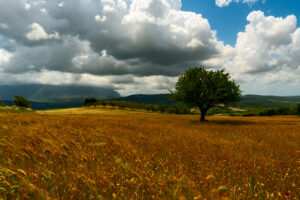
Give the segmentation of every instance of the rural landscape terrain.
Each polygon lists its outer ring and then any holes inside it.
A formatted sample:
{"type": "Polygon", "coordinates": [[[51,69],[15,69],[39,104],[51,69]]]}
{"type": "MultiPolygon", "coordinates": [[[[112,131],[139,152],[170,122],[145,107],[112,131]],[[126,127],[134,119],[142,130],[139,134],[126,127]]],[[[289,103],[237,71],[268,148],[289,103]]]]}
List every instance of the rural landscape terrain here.
{"type": "Polygon", "coordinates": [[[4,199],[299,199],[299,166],[300,118],[296,116],[250,117],[208,116],[208,122],[199,123],[199,115],[177,115],[148,112],[144,110],[130,109],[99,105],[96,106],[54,110],[15,112],[0,112],[0,147],[1,151],[0,166],[0,197],[4,199]]]}
{"type": "Polygon", "coordinates": [[[0,200],[300,200],[300,0],[79,0],[0,0],[0,200]]]}

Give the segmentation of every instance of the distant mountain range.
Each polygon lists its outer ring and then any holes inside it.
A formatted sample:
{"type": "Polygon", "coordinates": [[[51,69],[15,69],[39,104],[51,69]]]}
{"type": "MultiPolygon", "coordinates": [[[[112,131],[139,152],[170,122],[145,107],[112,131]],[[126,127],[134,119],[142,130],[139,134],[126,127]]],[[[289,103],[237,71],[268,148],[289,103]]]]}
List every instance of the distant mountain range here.
{"type": "MultiPolygon", "coordinates": [[[[300,96],[289,96],[285,97],[277,96],[271,96],[251,95],[246,95],[242,96],[241,101],[234,104],[235,107],[246,108],[268,108],[286,106],[290,106],[295,105],[300,102],[300,96]]],[[[128,101],[132,101],[141,103],[156,104],[161,104],[170,105],[176,102],[174,102],[174,101],[169,98],[169,94],[144,95],[139,94],[137,95],[133,95],[125,97],[117,98],[115,99],[117,100],[128,101]]]]}
{"type": "Polygon", "coordinates": [[[42,109],[61,108],[71,107],[82,106],[85,98],[91,98],[91,97],[99,99],[117,98],[121,97],[119,93],[110,88],[99,87],[87,86],[62,86],[48,85],[32,84],[30,85],[4,85],[0,86],[0,99],[2,99],[6,105],[14,105],[13,100],[13,95],[19,95],[24,97],[28,99],[32,105],[32,108],[38,110],[42,109]]]}
{"type": "MultiPolygon", "coordinates": [[[[121,97],[119,93],[110,88],[83,86],[65,86],[43,85],[33,84],[35,85],[22,85],[0,86],[0,99],[2,99],[6,105],[12,105],[14,104],[12,100],[14,95],[20,95],[28,99],[32,105],[32,108],[38,110],[42,109],[61,108],[82,106],[85,98],[95,98],[99,100],[105,100],[105,99],[137,102],[142,103],[171,105],[177,102],[170,99],[168,94],[156,94],[150,95],[142,94],[132,95],[125,97],[121,97]]],[[[240,102],[234,104],[234,107],[245,108],[268,108],[295,105],[300,102],[300,96],[287,96],[289,97],[273,96],[250,95],[246,95],[242,97],[240,102]]]]}
{"type": "Polygon", "coordinates": [[[144,94],[135,94],[137,95],[132,95],[124,97],[116,98],[114,98],[114,100],[127,101],[142,103],[149,104],[159,104],[170,105],[176,102],[174,101],[169,98],[169,94],[154,94],[150,95],[144,94]]]}
{"type": "Polygon", "coordinates": [[[116,98],[120,97],[119,93],[110,88],[97,87],[89,86],[75,86],[73,85],[67,86],[45,85],[33,84],[31,85],[9,85],[5,86],[5,85],[0,86],[0,99],[7,100],[12,100],[14,95],[19,95],[24,97],[30,100],[30,101],[47,103],[66,102],[82,101],[88,97],[94,97],[99,99],[116,98]]]}

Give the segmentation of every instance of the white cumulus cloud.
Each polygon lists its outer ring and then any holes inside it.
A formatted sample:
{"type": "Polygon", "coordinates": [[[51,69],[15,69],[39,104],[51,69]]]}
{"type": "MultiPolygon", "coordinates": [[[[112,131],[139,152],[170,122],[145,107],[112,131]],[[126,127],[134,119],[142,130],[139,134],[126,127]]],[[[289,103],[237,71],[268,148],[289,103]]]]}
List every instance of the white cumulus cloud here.
{"type": "MultiPolygon", "coordinates": [[[[258,1],[259,0],[216,0],[215,2],[217,6],[222,7],[228,6],[229,4],[233,2],[238,3],[240,2],[245,3],[252,4],[258,1]]],[[[264,0],[263,1],[264,3],[264,0]]]]}
{"type": "Polygon", "coordinates": [[[271,16],[265,16],[263,12],[259,11],[254,11],[249,14],[247,18],[249,24],[245,26],[245,31],[238,33],[238,38],[231,57],[225,63],[225,68],[237,79],[241,82],[262,84],[283,83],[294,83],[300,80],[300,57],[299,59],[300,51],[299,45],[300,39],[300,28],[297,28],[297,20],[295,16],[291,15],[284,18],[271,16]]]}
{"type": "Polygon", "coordinates": [[[36,40],[53,39],[57,39],[59,38],[59,34],[56,32],[55,32],[52,34],[48,34],[41,25],[40,25],[36,23],[33,23],[29,26],[31,30],[30,32],[26,34],[26,38],[29,40],[36,40]]]}

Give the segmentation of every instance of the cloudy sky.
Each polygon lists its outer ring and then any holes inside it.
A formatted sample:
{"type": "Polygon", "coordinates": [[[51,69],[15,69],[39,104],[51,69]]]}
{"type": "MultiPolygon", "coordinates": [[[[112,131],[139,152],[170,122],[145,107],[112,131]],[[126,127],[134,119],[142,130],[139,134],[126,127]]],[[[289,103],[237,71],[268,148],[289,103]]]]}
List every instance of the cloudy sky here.
{"type": "Polygon", "coordinates": [[[201,65],[214,69],[224,68],[240,85],[245,94],[300,95],[300,28],[296,21],[300,19],[300,0],[154,0],[0,0],[0,85],[26,84],[35,83],[63,85],[73,84],[112,87],[123,95],[142,93],[165,93],[175,85],[178,77],[188,68],[201,65]]]}

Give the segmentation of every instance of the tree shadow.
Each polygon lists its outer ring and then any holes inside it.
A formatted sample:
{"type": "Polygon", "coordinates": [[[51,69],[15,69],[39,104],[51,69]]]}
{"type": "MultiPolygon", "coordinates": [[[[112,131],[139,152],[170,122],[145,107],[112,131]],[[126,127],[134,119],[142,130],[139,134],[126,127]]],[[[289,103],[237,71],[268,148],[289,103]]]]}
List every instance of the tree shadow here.
{"type": "Polygon", "coordinates": [[[241,120],[236,120],[218,119],[214,119],[212,120],[207,120],[202,122],[199,120],[191,120],[190,123],[194,125],[228,125],[235,126],[252,125],[262,125],[267,123],[253,121],[241,120]]]}

